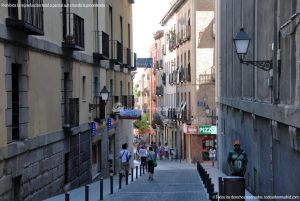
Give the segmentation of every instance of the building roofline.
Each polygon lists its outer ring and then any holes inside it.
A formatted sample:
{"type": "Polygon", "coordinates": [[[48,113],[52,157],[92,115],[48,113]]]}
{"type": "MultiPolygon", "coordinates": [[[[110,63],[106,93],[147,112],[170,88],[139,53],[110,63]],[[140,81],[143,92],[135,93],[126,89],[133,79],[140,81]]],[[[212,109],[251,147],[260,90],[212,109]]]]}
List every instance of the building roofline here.
{"type": "Polygon", "coordinates": [[[184,2],[185,3],[186,0],[177,0],[170,8],[163,18],[162,19],[160,23],[163,27],[167,22],[174,14],[181,6],[184,2]]]}

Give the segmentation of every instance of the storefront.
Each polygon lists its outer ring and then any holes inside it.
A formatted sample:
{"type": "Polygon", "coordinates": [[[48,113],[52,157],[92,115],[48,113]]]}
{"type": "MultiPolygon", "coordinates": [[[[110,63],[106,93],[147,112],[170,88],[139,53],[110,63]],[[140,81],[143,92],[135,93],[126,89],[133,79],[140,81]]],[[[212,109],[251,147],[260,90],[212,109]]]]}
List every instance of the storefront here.
{"type": "Polygon", "coordinates": [[[207,125],[203,126],[193,125],[183,125],[183,130],[184,134],[182,150],[183,156],[186,156],[186,159],[191,162],[201,161],[205,161],[209,160],[209,156],[208,151],[210,147],[215,146],[216,148],[216,132],[217,130],[215,125],[207,125]]]}
{"type": "Polygon", "coordinates": [[[215,147],[215,149],[217,144],[216,139],[217,129],[215,125],[205,125],[203,126],[199,126],[198,132],[201,137],[201,160],[204,161],[208,161],[209,159],[209,154],[208,152],[210,147],[215,147]]]}

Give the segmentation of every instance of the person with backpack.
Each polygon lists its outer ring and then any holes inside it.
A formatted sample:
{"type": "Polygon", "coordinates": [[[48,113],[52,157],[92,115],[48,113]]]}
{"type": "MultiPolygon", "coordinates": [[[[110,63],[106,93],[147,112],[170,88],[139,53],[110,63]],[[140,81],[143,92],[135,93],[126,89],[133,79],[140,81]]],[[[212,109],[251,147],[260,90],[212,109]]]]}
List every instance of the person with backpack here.
{"type": "Polygon", "coordinates": [[[149,180],[153,180],[154,178],[154,169],[157,165],[155,154],[155,152],[154,152],[152,147],[150,145],[149,150],[147,156],[148,166],[149,180]]]}
{"type": "Polygon", "coordinates": [[[127,150],[127,143],[123,144],[122,145],[122,150],[120,152],[119,156],[121,163],[121,172],[123,176],[124,176],[129,173],[129,163],[131,156],[130,151],[127,150]]]}
{"type": "Polygon", "coordinates": [[[240,147],[240,142],[239,140],[235,140],[234,143],[234,149],[228,153],[227,161],[229,165],[231,171],[231,175],[233,176],[237,176],[244,177],[246,171],[247,163],[248,162],[246,152],[242,149],[240,147]]]}

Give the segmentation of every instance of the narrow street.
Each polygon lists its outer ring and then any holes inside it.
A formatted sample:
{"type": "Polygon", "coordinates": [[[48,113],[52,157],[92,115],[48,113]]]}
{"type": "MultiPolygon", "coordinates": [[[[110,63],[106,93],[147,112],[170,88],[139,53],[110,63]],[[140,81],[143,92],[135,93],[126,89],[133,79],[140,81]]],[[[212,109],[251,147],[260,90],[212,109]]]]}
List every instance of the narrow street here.
{"type": "Polygon", "coordinates": [[[201,183],[201,181],[196,170],[196,166],[191,164],[182,163],[176,162],[158,161],[159,164],[155,171],[155,177],[153,181],[148,180],[147,175],[132,184],[113,195],[108,197],[104,200],[115,201],[123,200],[130,201],[137,201],[135,200],[144,201],[179,201],[186,200],[193,201],[208,200],[207,195],[201,183]]]}
{"type": "MultiPolygon", "coordinates": [[[[208,200],[207,195],[201,181],[196,169],[196,166],[192,164],[188,164],[184,162],[181,163],[173,161],[158,160],[158,166],[155,170],[154,181],[149,181],[147,173],[143,174],[141,178],[139,174],[137,181],[134,174],[134,182],[126,186],[123,182],[121,191],[118,188],[118,182],[117,175],[114,179],[114,194],[111,195],[109,191],[109,179],[104,180],[104,200],[111,201],[120,201],[118,200],[135,201],[137,200],[142,201],[180,201],[184,200],[195,201],[208,200]]],[[[94,183],[90,184],[90,191],[89,195],[90,201],[95,201],[99,200],[99,181],[94,183]]],[[[81,187],[70,192],[70,201],[80,201],[84,200],[84,187],[81,187]]],[[[64,200],[64,194],[62,194],[46,200],[49,201],[55,201],[64,200]]]]}

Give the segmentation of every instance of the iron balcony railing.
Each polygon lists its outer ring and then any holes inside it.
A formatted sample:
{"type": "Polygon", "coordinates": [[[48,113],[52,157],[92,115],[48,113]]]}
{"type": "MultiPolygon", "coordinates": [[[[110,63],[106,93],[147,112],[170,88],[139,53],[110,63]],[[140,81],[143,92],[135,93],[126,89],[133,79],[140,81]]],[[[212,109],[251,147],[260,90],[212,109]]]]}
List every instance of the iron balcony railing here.
{"type": "Polygon", "coordinates": [[[69,24],[65,27],[67,27],[66,32],[64,36],[64,39],[62,43],[63,47],[66,48],[74,50],[84,50],[85,44],[85,42],[84,37],[85,39],[84,30],[84,19],[74,13],[72,14],[68,13],[67,24],[69,24]]]}
{"type": "Polygon", "coordinates": [[[109,53],[109,35],[103,31],[95,31],[94,35],[95,35],[94,41],[95,41],[94,51],[93,56],[97,59],[104,60],[108,60],[110,56],[109,53]]]}
{"type": "Polygon", "coordinates": [[[116,40],[112,40],[111,43],[111,49],[112,53],[111,58],[115,63],[119,64],[123,64],[123,46],[120,42],[116,40]]]}
{"type": "Polygon", "coordinates": [[[44,29],[43,8],[43,0],[7,0],[10,5],[8,8],[8,18],[6,18],[6,25],[10,27],[16,28],[20,30],[24,30],[28,35],[44,35],[44,29]],[[23,5],[28,5],[26,6],[18,6],[22,4],[23,5]]]}
{"type": "Polygon", "coordinates": [[[132,64],[132,53],[130,48],[124,48],[124,54],[123,59],[124,57],[123,64],[126,65],[127,68],[131,68],[132,64]]]}

